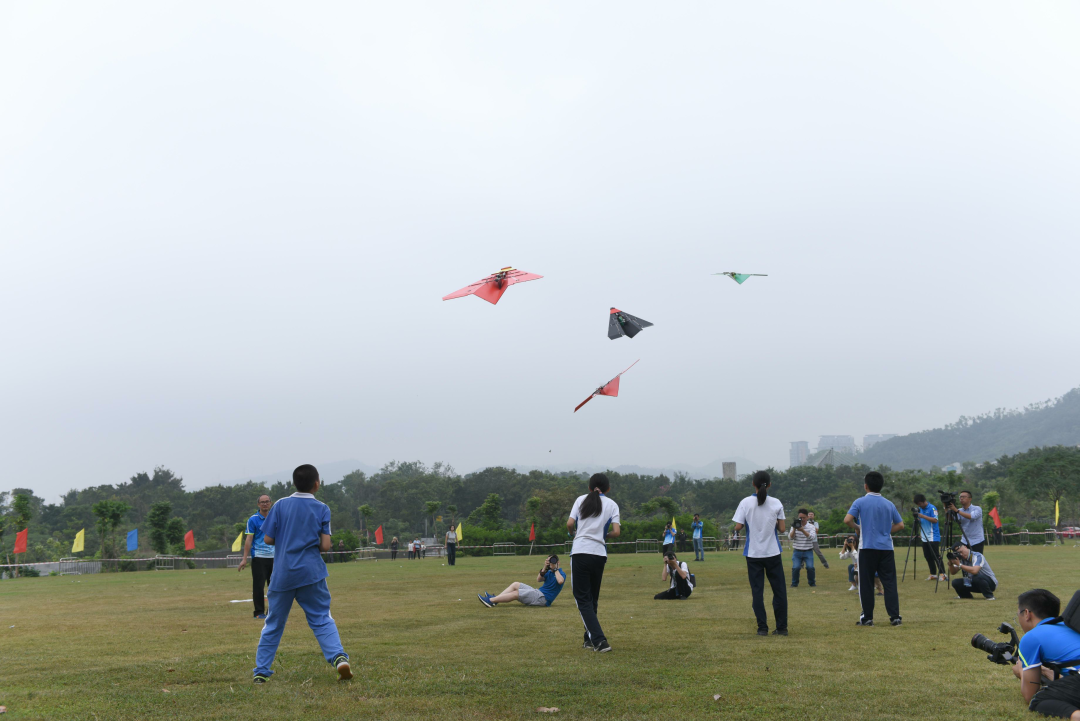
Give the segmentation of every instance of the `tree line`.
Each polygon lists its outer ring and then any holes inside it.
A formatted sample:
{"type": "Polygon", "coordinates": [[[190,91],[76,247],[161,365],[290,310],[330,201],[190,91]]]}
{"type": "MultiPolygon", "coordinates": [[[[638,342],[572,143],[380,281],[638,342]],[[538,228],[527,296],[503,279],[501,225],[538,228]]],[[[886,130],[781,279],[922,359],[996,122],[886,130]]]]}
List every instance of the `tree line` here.
{"type": "MultiPolygon", "coordinates": [[[[373,531],[381,525],[386,543],[396,536],[404,543],[416,535],[440,538],[453,522],[465,521],[465,545],[510,541],[527,544],[530,528],[536,529],[537,543],[563,543],[567,538],[564,521],[576,497],[586,492],[587,474],[534,471],[523,473],[496,466],[463,476],[443,463],[391,462],[372,475],[356,471],[321,487],[317,497],[329,506],[335,541],[344,540],[348,549],[372,542],[373,531]]],[[[183,553],[183,534],[194,529],[196,553],[228,549],[264,492],[276,500],[294,492],[284,481],[268,486],[254,482],[186,491],[181,477],[162,467],[150,473],[137,473],[126,482],[69,491],[58,504],[46,503],[27,488],[0,493],[0,542],[10,555],[14,533],[29,527],[28,553],[19,559],[22,563],[68,557],[76,531],[86,528],[84,557],[121,557],[127,555],[121,536],[132,528],[140,528],[140,555],[183,553]]],[[[909,518],[913,494],[921,492],[937,505],[937,490],[971,490],[985,511],[997,505],[1008,533],[1023,527],[1039,531],[1053,520],[1055,502],[1060,502],[1062,526],[1080,516],[1080,448],[1068,445],[1032,449],[983,464],[966,464],[962,473],[876,468],[886,475],[885,495],[909,518]]],[[[644,475],[609,472],[613,497],[621,507],[625,539],[658,538],[672,516],[687,533],[693,513],[703,516],[706,536],[722,536],[739,501],[751,492],[747,479],[695,481],[683,475],[644,475]]],[[[853,500],[863,494],[863,478],[871,467],[859,463],[851,466],[797,467],[782,471],[773,469],[770,493],[782,501],[789,514],[802,507],[816,511],[823,533],[845,532],[842,519],[853,500]]]]}

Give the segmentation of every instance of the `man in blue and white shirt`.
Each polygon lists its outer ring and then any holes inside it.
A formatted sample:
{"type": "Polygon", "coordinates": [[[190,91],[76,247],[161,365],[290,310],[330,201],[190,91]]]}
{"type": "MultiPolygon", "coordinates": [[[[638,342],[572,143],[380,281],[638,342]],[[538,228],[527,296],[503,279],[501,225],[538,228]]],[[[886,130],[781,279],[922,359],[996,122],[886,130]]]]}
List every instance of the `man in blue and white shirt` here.
{"type": "Polygon", "coordinates": [[[982,593],[987,600],[995,600],[994,592],[997,586],[996,578],[983,554],[971,550],[962,543],[957,543],[952,547],[953,555],[949,562],[949,570],[951,575],[962,571],[962,578],[956,579],[951,583],[959,599],[973,599],[972,591],[982,593]]]}
{"type": "Polygon", "coordinates": [[[935,505],[929,503],[923,494],[917,493],[913,499],[919,511],[915,520],[919,523],[920,537],[923,552],[931,575],[926,580],[947,580],[943,563],[940,552],[940,529],[938,516],[935,505]]]}
{"type": "Polygon", "coordinates": [[[693,545],[695,556],[695,561],[704,561],[703,540],[703,523],[700,519],[700,515],[695,513],[694,519],[691,525],[693,545]]]}
{"type": "Polygon", "coordinates": [[[1013,668],[1014,675],[1021,680],[1022,695],[1030,710],[1046,716],[1080,720],[1080,633],[1059,620],[1061,602],[1054,594],[1044,589],[1033,589],[1019,595],[1017,619],[1024,633],[1018,648],[1019,659],[1013,668]],[[1061,677],[1042,686],[1044,663],[1059,667],[1061,677]]]}
{"type": "Polygon", "coordinates": [[[264,599],[264,592],[271,579],[274,560],[274,546],[265,543],[262,526],[273,504],[271,498],[264,494],[257,499],[258,512],[249,518],[246,524],[244,553],[239,566],[239,572],[244,569],[250,557],[252,571],[254,614],[255,619],[266,619],[266,613],[264,599]]]}

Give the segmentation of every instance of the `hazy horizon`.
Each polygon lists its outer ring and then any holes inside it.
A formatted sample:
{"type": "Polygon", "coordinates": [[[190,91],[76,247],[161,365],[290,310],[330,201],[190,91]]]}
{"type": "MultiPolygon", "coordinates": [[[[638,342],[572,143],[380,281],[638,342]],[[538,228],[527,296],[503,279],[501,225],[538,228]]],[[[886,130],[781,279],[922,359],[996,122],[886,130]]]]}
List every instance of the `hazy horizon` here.
{"type": "Polygon", "coordinates": [[[445,461],[461,471],[501,464],[702,465],[731,455],[786,469],[789,442],[833,434],[911,433],[977,414],[1057,397],[1077,386],[1075,318],[1080,99],[1073,90],[1080,66],[1080,10],[1068,4],[931,3],[698,6],[419,4],[400,6],[325,4],[150,5],[124,2],[103,6],[40,3],[0,6],[0,328],[6,341],[0,390],[0,451],[9,473],[0,490],[26,486],[52,501],[71,488],[118,482],[163,464],[195,488],[324,459],[445,461]],[[511,287],[496,307],[472,297],[442,302],[441,297],[509,264],[545,278],[511,287]],[[606,339],[611,305],[655,323],[634,339],[606,339]],[[598,398],[573,414],[587,394],[638,359],[615,398],[598,398]],[[768,273],[738,286],[717,271],[768,273]]]}

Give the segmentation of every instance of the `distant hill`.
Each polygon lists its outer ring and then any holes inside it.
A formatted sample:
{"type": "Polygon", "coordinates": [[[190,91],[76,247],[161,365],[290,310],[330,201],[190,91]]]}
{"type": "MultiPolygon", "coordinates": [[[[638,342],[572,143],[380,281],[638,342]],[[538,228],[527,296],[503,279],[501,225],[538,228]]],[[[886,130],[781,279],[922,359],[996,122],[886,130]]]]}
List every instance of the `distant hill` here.
{"type": "Polygon", "coordinates": [[[609,470],[624,474],[635,474],[643,476],[654,476],[662,474],[672,478],[675,473],[682,473],[693,479],[709,479],[722,477],[722,462],[735,462],[737,474],[741,476],[764,468],[765,467],[749,459],[741,457],[728,457],[717,459],[705,465],[696,467],[681,463],[660,467],[646,467],[635,465],[606,466],[593,463],[569,464],[539,466],[529,465],[515,465],[509,466],[520,473],[527,473],[532,470],[538,470],[559,473],[575,471],[585,474],[590,474],[609,470]]]}
{"type": "MultiPolygon", "coordinates": [[[[315,464],[324,483],[332,483],[340,481],[345,475],[359,469],[369,475],[377,473],[379,469],[359,461],[347,460],[315,464]]],[[[292,468],[268,474],[248,478],[220,481],[220,485],[231,486],[250,481],[270,487],[279,480],[288,484],[292,482],[292,468]]]]}
{"type": "Polygon", "coordinates": [[[962,417],[955,423],[940,428],[897,437],[877,443],[861,455],[860,460],[871,467],[883,464],[895,470],[910,469],[929,469],[934,466],[942,467],[955,462],[984,462],[1037,447],[1057,445],[1075,446],[1080,444],[1080,388],[1076,388],[1057,399],[1030,405],[1021,410],[999,410],[972,418],[962,417]]]}

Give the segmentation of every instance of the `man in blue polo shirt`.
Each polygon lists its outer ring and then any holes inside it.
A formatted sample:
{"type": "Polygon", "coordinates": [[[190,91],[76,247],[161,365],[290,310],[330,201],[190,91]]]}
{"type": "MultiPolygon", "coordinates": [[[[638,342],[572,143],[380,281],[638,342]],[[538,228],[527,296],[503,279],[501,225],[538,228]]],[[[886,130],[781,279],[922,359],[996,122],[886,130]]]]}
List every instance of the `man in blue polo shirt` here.
{"type": "Polygon", "coordinates": [[[271,578],[273,569],[274,547],[265,543],[262,530],[263,523],[272,506],[271,498],[264,494],[257,499],[258,511],[247,520],[246,537],[243,557],[240,562],[238,570],[243,571],[250,557],[253,586],[254,618],[265,619],[264,591],[271,578]]]}
{"type": "Polygon", "coordinates": [[[1017,618],[1024,633],[1019,645],[1019,659],[1012,671],[1021,681],[1022,694],[1031,711],[1048,716],[1080,720],[1080,633],[1058,620],[1061,608],[1060,599],[1045,589],[1032,589],[1019,595],[1017,618]],[[1053,664],[1059,668],[1062,675],[1042,688],[1043,663],[1053,664]]]}
{"type": "Polygon", "coordinates": [[[891,534],[905,528],[902,519],[894,504],[880,494],[884,484],[883,474],[872,470],[864,478],[865,495],[854,502],[843,521],[850,527],[860,531],[859,567],[860,597],[863,612],[855,625],[872,626],[875,602],[874,579],[876,574],[882,584],[885,604],[892,626],[901,625],[893,546],[891,534]]]}
{"type": "Polygon", "coordinates": [[[916,516],[919,525],[921,545],[930,573],[927,581],[940,580],[946,580],[945,571],[940,551],[940,528],[938,516],[935,506],[927,501],[926,497],[920,493],[916,493],[913,499],[918,509],[916,516]]]}
{"type": "Polygon", "coordinates": [[[486,593],[478,595],[480,602],[490,608],[502,603],[517,601],[524,605],[544,607],[550,606],[557,597],[561,591],[566,579],[566,575],[559,566],[559,559],[557,555],[552,555],[547,559],[536,580],[543,585],[538,589],[520,582],[514,582],[501,593],[497,595],[493,595],[486,593]]]}
{"type": "Polygon", "coordinates": [[[276,548],[274,573],[268,590],[269,612],[259,640],[253,679],[255,683],[265,683],[274,672],[270,669],[294,600],[300,605],[327,661],[337,669],[340,681],[352,678],[349,658],[342,646],[336,624],[330,613],[330,595],[326,581],[328,573],[320,552],[328,552],[331,547],[330,508],[313,497],[320,485],[319,473],[313,465],[304,464],[293,471],[293,483],[298,491],[274,504],[262,525],[265,543],[276,548]]]}

